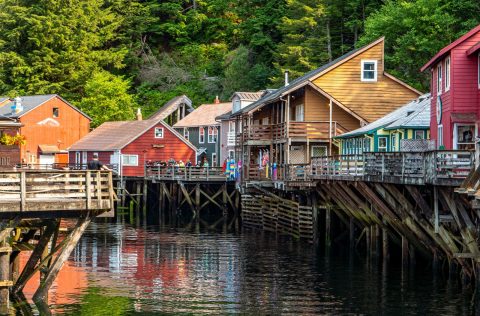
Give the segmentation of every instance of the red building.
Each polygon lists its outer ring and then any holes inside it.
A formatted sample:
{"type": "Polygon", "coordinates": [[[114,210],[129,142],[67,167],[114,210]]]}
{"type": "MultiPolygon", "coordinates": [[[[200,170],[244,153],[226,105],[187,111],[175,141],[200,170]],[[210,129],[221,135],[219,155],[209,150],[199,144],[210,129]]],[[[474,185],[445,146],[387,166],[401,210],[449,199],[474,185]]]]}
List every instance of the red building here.
{"type": "Polygon", "coordinates": [[[4,98],[0,98],[0,116],[4,119],[8,119],[21,123],[20,134],[24,136],[26,140],[25,144],[21,146],[20,157],[23,163],[39,164],[68,163],[68,153],[67,149],[74,143],[89,133],[91,119],[85,114],[62,98],[56,94],[48,95],[20,96],[14,99],[4,98]]]}
{"type": "Polygon", "coordinates": [[[441,50],[426,64],[422,67],[422,71],[431,70],[431,93],[432,97],[431,106],[431,139],[435,140],[438,148],[453,149],[475,149],[475,138],[478,134],[478,122],[480,115],[480,25],[441,50]]]}
{"type": "Polygon", "coordinates": [[[101,162],[118,166],[120,174],[124,176],[144,176],[144,165],[146,161],[168,161],[171,157],[177,161],[182,160],[186,163],[189,159],[194,165],[196,163],[195,159],[197,149],[170,126],[161,119],[152,119],[150,120],[125,121],[117,122],[107,122],[103,124],[82,139],[71,146],[69,150],[70,162],[74,162],[78,164],[85,164],[93,158],[93,154],[97,153],[101,162]]]}

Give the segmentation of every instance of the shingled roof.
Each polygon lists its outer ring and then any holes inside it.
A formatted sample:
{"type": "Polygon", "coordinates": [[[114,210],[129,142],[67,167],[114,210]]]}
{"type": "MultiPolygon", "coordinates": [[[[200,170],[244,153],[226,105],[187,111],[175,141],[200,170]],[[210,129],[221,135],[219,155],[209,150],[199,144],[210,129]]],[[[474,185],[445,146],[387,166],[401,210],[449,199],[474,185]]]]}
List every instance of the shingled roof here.
{"type": "Polygon", "coordinates": [[[101,125],[88,134],[69,148],[70,151],[109,151],[120,150],[132,142],[151,128],[160,123],[167,129],[178,137],[194,150],[197,150],[196,147],[185,139],[177,132],[167,124],[161,120],[150,120],[138,121],[128,121],[106,122],[101,125]]]}
{"type": "Polygon", "coordinates": [[[348,138],[366,134],[370,134],[381,128],[386,129],[402,129],[400,128],[425,129],[430,127],[430,101],[431,99],[430,94],[426,94],[413,101],[403,106],[381,118],[360,128],[336,137],[334,138],[348,138]]]}
{"type": "Polygon", "coordinates": [[[166,103],[158,110],[149,117],[149,119],[151,119],[155,120],[159,119],[163,120],[175,111],[176,111],[178,107],[182,104],[185,104],[188,112],[192,112],[195,110],[192,106],[192,102],[186,95],[182,95],[174,98],[170,100],[166,103]]]}
{"type": "Polygon", "coordinates": [[[176,123],[173,127],[180,128],[185,127],[208,126],[218,125],[220,123],[215,120],[219,116],[225,114],[232,110],[232,102],[227,103],[211,104],[204,104],[200,106],[196,109],[192,113],[176,123]]]}
{"type": "Polygon", "coordinates": [[[22,116],[41,105],[50,100],[54,98],[58,98],[64,102],[78,112],[84,116],[91,120],[89,116],[74,106],[58,95],[56,94],[50,94],[48,95],[20,96],[21,100],[21,104],[23,108],[23,110],[19,112],[12,112],[11,107],[13,104],[13,100],[5,97],[0,98],[0,116],[11,118],[18,118],[22,116]]]}

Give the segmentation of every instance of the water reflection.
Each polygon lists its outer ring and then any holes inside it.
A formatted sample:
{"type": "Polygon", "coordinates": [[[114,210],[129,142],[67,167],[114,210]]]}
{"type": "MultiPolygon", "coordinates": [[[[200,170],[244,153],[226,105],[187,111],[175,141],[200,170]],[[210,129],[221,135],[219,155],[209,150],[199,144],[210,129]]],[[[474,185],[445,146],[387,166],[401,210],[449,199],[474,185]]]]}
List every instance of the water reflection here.
{"type": "MultiPolygon", "coordinates": [[[[211,233],[197,234],[172,230],[138,229],[118,224],[98,224],[92,224],[58,277],[50,295],[48,303],[51,310],[58,314],[92,315],[117,315],[137,313],[252,314],[364,314],[413,315],[418,314],[467,315],[475,313],[471,289],[464,289],[456,283],[432,277],[430,271],[419,271],[402,277],[401,270],[394,265],[384,266],[353,255],[348,258],[324,257],[316,255],[310,245],[255,232],[236,235],[211,233]]],[[[30,285],[26,290],[27,298],[33,294],[34,287],[30,285]]]]}

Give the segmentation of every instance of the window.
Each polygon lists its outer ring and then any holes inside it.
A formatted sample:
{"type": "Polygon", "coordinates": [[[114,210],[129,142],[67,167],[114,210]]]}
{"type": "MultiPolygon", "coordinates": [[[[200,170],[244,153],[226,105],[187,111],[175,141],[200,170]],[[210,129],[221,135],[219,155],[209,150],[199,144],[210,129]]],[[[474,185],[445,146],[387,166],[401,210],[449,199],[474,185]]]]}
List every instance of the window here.
{"type": "Polygon", "coordinates": [[[361,63],[361,81],[366,82],[376,82],[377,80],[377,60],[362,60],[361,63]]]}
{"type": "Polygon", "coordinates": [[[443,125],[438,125],[437,130],[437,147],[440,148],[443,146],[443,125]]]}
{"type": "Polygon", "coordinates": [[[234,113],[240,110],[241,108],[240,99],[239,101],[238,99],[234,101],[234,105],[233,110],[234,113]]]}
{"type": "Polygon", "coordinates": [[[80,164],[81,162],[81,154],[78,150],[76,153],[75,151],[75,162],[76,164],[80,164]]]}
{"type": "Polygon", "coordinates": [[[204,127],[200,127],[199,130],[199,143],[203,144],[205,141],[205,129],[204,127]]]}
{"type": "Polygon", "coordinates": [[[229,132],[231,133],[235,133],[235,121],[229,121],[229,132]]]}
{"type": "Polygon", "coordinates": [[[263,126],[264,125],[269,125],[269,119],[270,118],[266,117],[261,120],[263,126]]]}
{"type": "Polygon", "coordinates": [[[311,147],[311,157],[320,157],[327,156],[327,146],[325,146],[315,145],[311,147]]]}
{"type": "Polygon", "coordinates": [[[217,142],[218,134],[218,129],[215,127],[208,127],[208,143],[215,143],[217,142]]]}
{"type": "Polygon", "coordinates": [[[422,130],[415,130],[414,133],[414,139],[423,139],[425,138],[424,133],[424,131],[422,130]]]}
{"type": "Polygon", "coordinates": [[[370,138],[364,138],[363,141],[363,151],[360,153],[366,152],[370,152],[370,138]]]}
{"type": "Polygon", "coordinates": [[[437,67],[437,94],[441,94],[442,92],[442,67],[441,62],[437,67]]]}
{"type": "Polygon", "coordinates": [[[155,128],[155,138],[163,138],[164,136],[164,129],[162,128],[155,128]]]}
{"type": "Polygon", "coordinates": [[[217,165],[217,155],[216,153],[212,153],[212,167],[216,167],[217,165]]]}
{"type": "Polygon", "coordinates": [[[304,105],[302,104],[295,106],[295,121],[299,122],[303,122],[304,120],[304,105]]]}
{"type": "Polygon", "coordinates": [[[82,164],[87,164],[88,160],[88,152],[84,151],[83,153],[82,151],[82,164]]]}
{"type": "Polygon", "coordinates": [[[138,166],[138,155],[122,155],[122,165],[125,166],[138,166]]]}
{"type": "Polygon", "coordinates": [[[54,107],[52,113],[52,114],[54,118],[58,118],[59,116],[59,108],[54,107]]]}
{"type": "Polygon", "coordinates": [[[183,133],[184,138],[188,140],[189,140],[189,132],[188,128],[184,128],[183,133]]]}
{"type": "Polygon", "coordinates": [[[478,59],[478,87],[480,90],[480,54],[479,52],[478,59]]]}
{"type": "Polygon", "coordinates": [[[447,57],[446,61],[445,59],[445,91],[448,91],[450,88],[450,57],[447,57]]]}
{"type": "Polygon", "coordinates": [[[378,140],[378,152],[386,152],[387,150],[387,137],[379,137],[378,140]]]}
{"type": "Polygon", "coordinates": [[[453,149],[464,150],[475,150],[475,140],[476,132],[475,134],[476,126],[473,124],[454,124],[454,130],[453,149]]]}
{"type": "Polygon", "coordinates": [[[228,157],[229,159],[233,159],[234,157],[234,150],[228,150],[228,157]]]}
{"type": "Polygon", "coordinates": [[[397,141],[396,142],[397,138],[396,134],[392,134],[391,137],[391,149],[393,152],[397,151],[396,145],[397,141]]]}

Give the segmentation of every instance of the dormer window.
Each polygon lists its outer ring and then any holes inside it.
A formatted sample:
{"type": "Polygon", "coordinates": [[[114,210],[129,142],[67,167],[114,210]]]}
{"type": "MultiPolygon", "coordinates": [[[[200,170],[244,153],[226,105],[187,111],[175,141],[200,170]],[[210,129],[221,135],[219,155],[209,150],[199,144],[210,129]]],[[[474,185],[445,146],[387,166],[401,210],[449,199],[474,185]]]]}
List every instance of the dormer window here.
{"type": "Polygon", "coordinates": [[[377,80],[377,60],[362,60],[361,63],[361,81],[366,82],[376,82],[377,80]]]}
{"type": "Polygon", "coordinates": [[[234,101],[233,113],[234,112],[235,112],[239,111],[241,106],[240,102],[241,101],[237,99],[237,100],[234,101]]]}
{"type": "Polygon", "coordinates": [[[440,63],[437,67],[437,93],[439,96],[442,92],[442,64],[440,63]]]}

